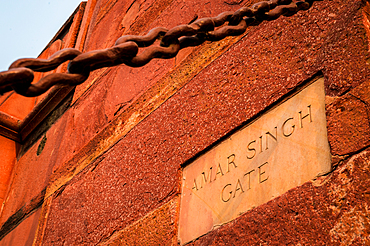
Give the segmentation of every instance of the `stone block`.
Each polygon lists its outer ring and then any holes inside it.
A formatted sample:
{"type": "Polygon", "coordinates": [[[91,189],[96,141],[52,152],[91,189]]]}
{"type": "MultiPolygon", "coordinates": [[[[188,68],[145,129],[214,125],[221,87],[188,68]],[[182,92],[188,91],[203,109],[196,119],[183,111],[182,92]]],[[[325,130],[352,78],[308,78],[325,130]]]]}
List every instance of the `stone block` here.
{"type": "Polygon", "coordinates": [[[115,233],[109,240],[98,245],[105,246],[112,245],[177,245],[177,239],[178,213],[179,197],[175,197],[174,199],[170,201],[166,204],[152,212],[133,224],[127,227],[123,230],[115,233]]]}
{"type": "Polygon", "coordinates": [[[370,126],[369,122],[368,109],[365,103],[350,94],[337,99],[327,107],[328,135],[331,150],[333,155],[344,155],[356,152],[370,144],[370,126]]]}

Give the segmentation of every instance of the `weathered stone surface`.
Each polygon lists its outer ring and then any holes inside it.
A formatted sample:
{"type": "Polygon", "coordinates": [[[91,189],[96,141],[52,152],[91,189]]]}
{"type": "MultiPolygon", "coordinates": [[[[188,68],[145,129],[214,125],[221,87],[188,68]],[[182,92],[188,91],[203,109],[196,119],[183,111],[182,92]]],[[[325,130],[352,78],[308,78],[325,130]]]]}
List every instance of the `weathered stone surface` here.
{"type": "Polygon", "coordinates": [[[266,112],[262,116],[228,138],[184,168],[183,174],[179,229],[179,237],[182,244],[190,241],[218,226],[236,218],[241,214],[278,196],[289,190],[321,175],[328,173],[331,169],[331,158],[327,136],[325,110],[324,78],[320,78],[286,101],[266,112]]]}
{"type": "Polygon", "coordinates": [[[152,169],[139,163],[148,162],[148,156],[144,153],[137,155],[138,144],[135,135],[134,138],[129,137],[127,142],[119,142],[90,168],[81,173],[56,194],[51,207],[45,232],[43,244],[49,244],[53,245],[63,242],[68,244],[79,243],[93,244],[110,237],[113,232],[120,230],[139,219],[144,215],[170,200],[178,191],[179,169],[175,166],[171,166],[167,164],[159,165],[152,169]]]}
{"type": "MultiPolygon", "coordinates": [[[[324,72],[326,91],[330,96],[340,96],[364,81],[369,81],[369,68],[367,64],[367,40],[362,24],[361,8],[363,0],[327,0],[315,3],[311,9],[291,17],[285,17],[250,28],[242,39],[225,51],[233,39],[227,44],[220,42],[207,46],[209,50],[186,49],[176,61],[155,61],[143,69],[115,68],[98,71],[92,74],[92,79],[77,89],[75,105],[48,133],[45,147],[39,157],[35,157],[36,149],[31,149],[19,165],[19,171],[23,165],[33,179],[19,174],[20,186],[14,186],[17,195],[10,204],[6,217],[10,218],[13,207],[21,209],[45,183],[53,167],[54,172],[49,188],[53,200],[43,220],[44,243],[49,245],[72,244],[92,244],[106,241],[116,231],[139,225],[138,221],[176,196],[179,191],[181,165],[187,162],[243,124],[319,71],[324,72]],[[191,58],[192,54],[195,58],[186,66],[178,60],[191,58]],[[28,186],[25,185],[40,174],[41,180],[28,186]],[[215,53],[211,53],[219,44],[221,48],[215,53]],[[224,56],[215,59],[222,52],[224,56]],[[122,81],[128,82],[124,88],[122,81]],[[26,167],[27,159],[30,167],[26,167]]],[[[353,169],[340,158],[339,169],[319,187],[307,183],[268,203],[251,210],[241,217],[199,239],[194,244],[249,244],[271,243],[312,245],[323,244],[368,244],[368,206],[368,172],[360,169],[368,164],[368,157],[357,157],[353,169]]],[[[160,24],[166,26],[187,23],[196,15],[200,17],[210,16],[238,6],[229,6],[223,1],[157,1],[155,8],[151,8],[153,1],[145,1],[136,16],[145,16],[134,20],[136,8],[125,20],[124,13],[134,1],[98,1],[87,38],[88,49],[100,49],[111,45],[120,34],[114,29],[130,26],[132,32],[140,32],[160,24]]],[[[367,126],[364,120],[359,123],[359,147],[354,147],[352,137],[349,152],[339,143],[339,139],[348,139],[345,132],[334,128],[331,143],[337,154],[358,152],[366,146],[367,126]]],[[[342,103],[353,110],[347,114],[336,111],[337,116],[350,118],[366,111],[365,95],[354,95],[342,97],[335,107],[340,108],[342,103]]],[[[248,6],[256,1],[244,1],[248,6]]],[[[329,127],[334,125],[335,121],[329,121],[329,127]]],[[[352,129],[358,126],[348,125],[352,129]]]]}
{"type": "Polygon", "coordinates": [[[100,244],[98,244],[102,246],[107,245],[177,245],[177,233],[178,213],[179,197],[175,197],[174,199],[170,201],[166,204],[142,218],[142,219],[127,227],[123,230],[115,233],[108,241],[100,244]]]}
{"type": "Polygon", "coordinates": [[[370,144],[370,126],[367,106],[360,100],[349,94],[341,98],[339,98],[327,107],[328,133],[329,141],[333,155],[343,155],[356,152],[370,144]]]}
{"type": "MultiPolygon", "coordinates": [[[[1,224],[0,232],[0,240],[1,240],[14,230],[21,222],[31,216],[32,217],[35,211],[37,211],[41,206],[44,200],[45,193],[45,189],[44,191],[40,193],[40,194],[29,201],[13,214],[6,220],[6,222],[1,224]]],[[[38,215],[36,215],[37,219],[38,215]]]]}
{"type": "Polygon", "coordinates": [[[3,238],[0,242],[0,246],[29,246],[33,245],[34,236],[37,229],[40,213],[41,209],[39,209],[30,216],[24,220],[13,230],[3,238]]]}
{"type": "Polygon", "coordinates": [[[351,95],[365,104],[366,107],[368,108],[370,104],[370,80],[368,81],[366,81],[349,92],[350,96],[351,95]]]}
{"type": "Polygon", "coordinates": [[[227,38],[219,42],[207,44],[197,49],[183,57],[183,61],[177,65],[177,69],[170,72],[161,77],[164,71],[161,67],[168,65],[168,61],[160,61],[135,70],[124,66],[105,70],[99,78],[90,88],[94,93],[89,92],[79,98],[72,108],[67,121],[64,135],[69,137],[62,139],[60,154],[54,169],[54,176],[50,182],[57,182],[56,187],[51,188],[51,193],[60,187],[94,159],[116,143],[121,138],[149,114],[175,93],[206,66],[216,59],[232,44],[236,42],[238,38],[227,38]],[[122,86],[122,81],[127,82],[127,86],[122,86]],[[148,81],[155,84],[149,87],[148,81]],[[95,102],[93,106],[89,106],[92,101],[95,102]],[[92,121],[96,123],[90,125],[92,121]],[[109,125],[104,124],[109,121],[109,125]]]}
{"type": "MultiPolygon", "coordinates": [[[[253,109],[256,113],[301,81],[318,71],[319,67],[322,63],[316,56],[321,57],[322,52],[336,52],[335,48],[329,51],[321,50],[322,40],[316,40],[315,35],[325,36],[337,20],[332,17],[323,21],[317,8],[329,9],[329,5],[321,3],[316,3],[309,16],[305,11],[289,18],[282,18],[269,24],[268,28],[264,26],[258,27],[232,49],[233,55],[217,63],[221,72],[211,81],[222,81],[227,84],[233,81],[244,81],[244,86],[248,87],[249,91],[244,97],[258,105],[253,109]],[[324,31],[319,30],[318,25],[313,23],[309,18],[322,21],[321,26],[326,27],[324,31]],[[318,48],[314,50],[304,48],[307,45],[313,45],[318,48]],[[303,38],[302,32],[308,33],[307,39],[303,38]],[[262,95],[263,102],[257,103],[260,99],[258,95],[262,95]],[[287,55],[286,50],[292,50],[292,54],[287,55]],[[277,41],[281,42],[279,46],[273,44],[277,41]],[[256,89],[262,84],[262,90],[256,89]],[[255,47],[258,42],[259,50],[255,47]]],[[[106,142],[97,133],[120,112],[127,110],[135,102],[137,97],[147,88],[147,83],[154,83],[166,72],[161,68],[169,66],[168,60],[150,63],[146,67],[138,69],[116,68],[104,71],[100,80],[100,85],[91,88],[95,94],[87,93],[85,97],[74,106],[75,115],[69,119],[70,132],[66,133],[72,141],[65,142],[62,146],[66,146],[71,152],[61,157],[64,164],[75,153],[86,153],[85,147],[91,149],[93,144],[99,149],[105,149],[95,143],[89,144],[96,140],[106,142]],[[96,123],[92,125],[85,127],[87,123],[92,121],[96,123]],[[128,82],[127,87],[121,84],[128,82]],[[91,139],[95,140],[87,144],[91,139]],[[89,105],[93,101],[93,106],[89,105]]],[[[171,5],[162,16],[153,25],[173,25],[179,21],[170,14],[172,10],[181,12],[181,20],[185,20],[188,13],[193,17],[194,11],[189,5],[171,5]],[[173,17],[165,23],[164,18],[169,16],[173,17]]],[[[337,6],[339,12],[348,11],[344,6],[334,2],[330,4],[330,8],[337,6]]],[[[205,7],[199,3],[193,6],[202,6],[201,10],[202,16],[209,16],[205,7]]],[[[222,12],[223,5],[218,2],[213,6],[217,12],[222,12]]],[[[360,61],[366,64],[364,56],[357,56],[356,62],[360,61]]],[[[180,66],[175,70],[184,71],[184,67],[180,66]]],[[[185,75],[189,72],[199,72],[193,70],[185,71],[185,75]]],[[[354,17],[355,28],[358,20],[354,17]]],[[[199,59],[203,58],[201,53],[198,53],[199,59]]],[[[358,31],[358,27],[350,30],[358,31]]],[[[361,69],[365,66],[359,66],[357,70],[361,69]]],[[[352,59],[351,55],[345,59],[352,59]]],[[[232,97],[239,97],[235,93],[232,97]]],[[[349,32],[346,28],[343,32],[349,32]]],[[[227,113],[226,107],[223,112],[227,113]]]]}
{"type": "Polygon", "coordinates": [[[188,245],[222,245],[226,244],[233,245],[331,245],[366,245],[370,243],[370,218],[368,213],[370,202],[369,190],[370,170],[370,151],[366,150],[343,163],[330,175],[316,183],[309,182],[288,192],[281,196],[244,214],[237,219],[209,233],[188,245]]]}
{"type": "MultiPolygon", "coordinates": [[[[343,52],[339,48],[329,49],[330,42],[340,41],[349,49],[343,36],[362,31],[358,17],[359,0],[346,5],[338,1],[317,2],[312,9],[292,17],[284,17],[269,23],[263,23],[259,26],[251,29],[247,36],[225,52],[224,55],[202,70],[177,93],[169,98],[163,98],[159,108],[139,121],[128,120],[124,123],[136,125],[128,133],[107,152],[100,143],[109,143],[111,131],[93,138],[81,151],[81,157],[69,162],[65,170],[68,175],[56,188],[66,184],[64,191],[53,202],[48,219],[48,225],[45,231],[45,243],[54,244],[64,241],[61,236],[70,235],[67,243],[79,242],[96,243],[110,236],[114,230],[120,230],[138,220],[146,214],[163,205],[164,201],[175,196],[179,182],[177,175],[181,165],[227,134],[253,117],[306,79],[310,77],[328,64],[323,62],[326,54],[330,53],[333,58],[330,62],[337,62],[335,52],[343,52]],[[333,12],[345,12],[346,18],[338,14],[346,24],[354,27],[341,30],[340,36],[326,36],[336,26],[336,19],[326,15],[333,12]],[[85,166],[100,155],[103,160],[96,161],[97,166],[93,172],[86,171],[71,179],[77,173],[75,164],[87,154],[85,166]],[[124,180],[132,178],[130,182],[122,188],[124,180]],[[123,196],[118,199],[117,194],[123,196]],[[62,224],[73,225],[68,227],[62,224]],[[69,184],[65,182],[72,179],[69,184]]],[[[368,70],[363,53],[341,58],[350,63],[355,59],[361,64],[351,72],[356,75],[368,70]]],[[[367,46],[361,37],[354,34],[354,50],[367,46]]],[[[335,91],[328,88],[333,82],[333,78],[328,76],[325,88],[332,94],[340,94],[341,90],[335,91]]],[[[96,103],[82,100],[81,104],[96,103]]],[[[338,67],[332,66],[329,71],[333,72],[338,67]]],[[[361,78],[356,77],[356,84],[361,78]]],[[[349,68],[344,65],[343,70],[349,68]]]]}
{"type": "MultiPolygon", "coordinates": [[[[2,136],[0,136],[0,145],[1,155],[0,176],[0,204],[3,204],[8,188],[9,183],[11,178],[12,171],[15,163],[16,155],[16,143],[2,136]]],[[[2,205],[0,210],[1,211],[3,206],[2,205]]]]}
{"type": "Polygon", "coordinates": [[[326,81],[328,88],[327,94],[332,96],[341,95],[365,81],[369,80],[369,67],[366,63],[368,53],[366,48],[367,43],[367,39],[362,20],[361,9],[365,3],[361,1],[344,1],[338,11],[334,11],[330,8],[331,4],[322,3],[328,7],[319,6],[323,15],[319,18],[323,21],[319,24],[319,28],[326,26],[330,26],[326,37],[318,35],[319,42],[323,42],[322,48],[318,50],[320,54],[318,62],[322,62],[321,68],[325,74],[327,81],[326,81]],[[330,20],[334,20],[333,25],[329,24],[330,20]]]}
{"type": "Polygon", "coordinates": [[[68,150],[59,147],[65,137],[65,118],[63,117],[57,121],[44,136],[46,140],[42,151],[38,153],[39,146],[43,138],[41,138],[18,160],[14,166],[13,172],[9,189],[8,190],[6,201],[2,209],[2,213],[0,219],[0,225],[6,222],[8,218],[15,213],[31,200],[40,195],[45,190],[50,178],[54,165],[58,163],[58,158],[64,154],[68,150]]]}

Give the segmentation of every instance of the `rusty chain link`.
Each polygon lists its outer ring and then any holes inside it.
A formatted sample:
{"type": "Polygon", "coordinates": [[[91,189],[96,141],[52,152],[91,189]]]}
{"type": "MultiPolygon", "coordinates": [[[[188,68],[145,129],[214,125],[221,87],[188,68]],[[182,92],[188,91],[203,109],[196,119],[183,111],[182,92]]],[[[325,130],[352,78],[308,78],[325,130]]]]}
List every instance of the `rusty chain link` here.
{"type": "Polygon", "coordinates": [[[0,94],[14,90],[16,92],[24,96],[31,97],[41,95],[55,85],[77,85],[82,83],[88,78],[91,71],[105,67],[110,67],[122,64],[133,67],[138,67],[143,66],[155,58],[169,59],[175,57],[180,50],[187,47],[196,46],[200,45],[206,41],[218,41],[229,36],[237,36],[243,34],[246,30],[248,26],[256,26],[264,20],[270,21],[274,20],[281,16],[292,16],[300,10],[306,10],[310,8],[314,1],[322,1],[320,0],[302,0],[298,1],[286,0],[271,0],[257,3],[249,7],[243,7],[235,12],[225,12],[215,17],[203,18],[195,21],[187,25],[180,25],[168,30],[162,27],[154,28],[146,36],[127,35],[119,38],[113,47],[101,50],[92,51],[85,53],[73,48],[67,48],[59,51],[54,54],[48,59],[29,58],[19,59],[12,63],[7,71],[0,72],[0,94]],[[45,72],[53,70],[63,63],[70,60],[67,73],[54,73],[41,78],[38,82],[31,84],[34,78],[34,72],[45,72]],[[153,45],[156,40],[160,40],[159,46],[153,45]],[[140,48],[147,47],[147,48],[138,54],[140,48]]]}

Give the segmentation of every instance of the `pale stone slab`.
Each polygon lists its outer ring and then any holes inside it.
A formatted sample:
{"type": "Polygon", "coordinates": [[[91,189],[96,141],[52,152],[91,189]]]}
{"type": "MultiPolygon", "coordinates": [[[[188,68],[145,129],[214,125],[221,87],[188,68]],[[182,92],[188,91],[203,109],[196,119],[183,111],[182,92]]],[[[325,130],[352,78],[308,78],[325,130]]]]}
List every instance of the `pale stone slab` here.
{"type": "Polygon", "coordinates": [[[206,233],[216,226],[227,222],[236,218],[243,213],[274,198],[299,185],[331,170],[331,158],[327,136],[325,109],[324,79],[320,78],[292,97],[263,115],[255,121],[234,134],[184,168],[183,173],[182,193],[180,209],[179,230],[179,238],[182,245],[206,233]]]}

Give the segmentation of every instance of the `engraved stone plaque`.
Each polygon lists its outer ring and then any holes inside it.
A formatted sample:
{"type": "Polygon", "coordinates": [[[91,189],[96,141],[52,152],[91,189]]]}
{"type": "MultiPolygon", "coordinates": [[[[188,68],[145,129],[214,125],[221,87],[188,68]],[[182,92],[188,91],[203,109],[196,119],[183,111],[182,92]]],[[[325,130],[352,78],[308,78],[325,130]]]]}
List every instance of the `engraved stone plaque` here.
{"type": "Polygon", "coordinates": [[[319,79],[251,123],[225,140],[184,168],[183,177],[179,225],[179,238],[182,245],[206,233],[216,226],[220,225],[236,218],[243,213],[276,197],[322,174],[329,172],[331,168],[331,158],[327,136],[325,108],[324,78],[319,79]]]}

